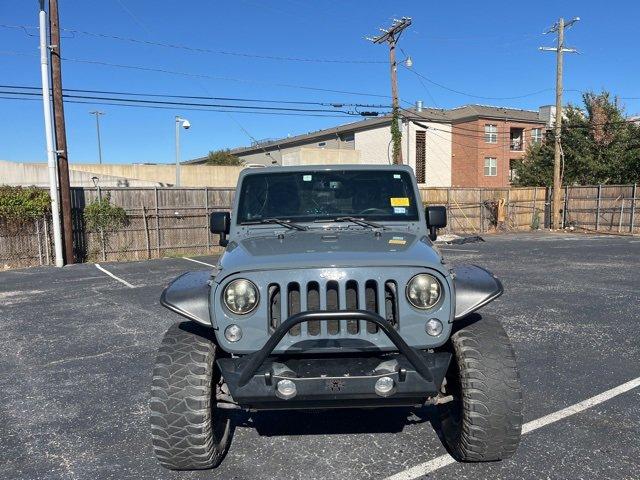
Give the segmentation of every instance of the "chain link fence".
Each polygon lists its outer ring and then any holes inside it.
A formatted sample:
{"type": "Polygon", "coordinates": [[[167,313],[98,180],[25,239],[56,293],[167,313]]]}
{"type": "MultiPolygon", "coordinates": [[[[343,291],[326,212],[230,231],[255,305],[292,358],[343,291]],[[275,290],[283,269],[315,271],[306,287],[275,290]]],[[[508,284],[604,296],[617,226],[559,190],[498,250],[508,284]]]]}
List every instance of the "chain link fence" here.
{"type": "Polygon", "coordinates": [[[0,218],[0,270],[4,269],[40,265],[48,265],[53,263],[53,253],[51,230],[51,216],[43,216],[29,220],[9,220],[0,218]]]}

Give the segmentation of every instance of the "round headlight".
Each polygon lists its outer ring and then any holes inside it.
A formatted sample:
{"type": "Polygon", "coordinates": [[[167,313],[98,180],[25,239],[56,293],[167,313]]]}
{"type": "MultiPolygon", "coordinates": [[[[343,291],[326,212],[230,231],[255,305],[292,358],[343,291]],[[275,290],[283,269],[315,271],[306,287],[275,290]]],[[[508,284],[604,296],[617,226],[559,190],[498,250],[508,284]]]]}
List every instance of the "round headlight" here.
{"type": "Polygon", "coordinates": [[[427,309],[432,307],[439,301],[441,294],[441,286],[439,281],[431,275],[427,274],[418,274],[409,281],[406,291],[406,296],[409,302],[415,307],[421,309],[427,309]]]}
{"type": "Polygon", "coordinates": [[[249,313],[255,309],[258,303],[259,296],[257,287],[251,281],[244,279],[237,279],[230,282],[225,288],[223,292],[223,300],[226,307],[232,313],[241,315],[249,313]]]}

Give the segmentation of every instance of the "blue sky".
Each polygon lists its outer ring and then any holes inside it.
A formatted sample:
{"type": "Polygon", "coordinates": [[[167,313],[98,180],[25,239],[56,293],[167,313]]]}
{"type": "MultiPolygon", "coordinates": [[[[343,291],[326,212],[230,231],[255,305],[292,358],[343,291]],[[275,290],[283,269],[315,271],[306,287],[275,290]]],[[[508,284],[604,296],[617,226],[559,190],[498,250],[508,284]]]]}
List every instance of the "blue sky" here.
{"type": "MultiPolygon", "coordinates": [[[[450,108],[472,102],[532,109],[554,102],[555,55],[538,51],[539,45],[553,45],[554,37],[540,34],[560,16],[583,19],[567,33],[567,45],[578,47],[581,55],[567,55],[565,65],[565,89],[607,89],[624,99],[628,113],[640,113],[640,56],[637,51],[637,22],[640,17],[640,1],[583,1],[487,2],[355,1],[253,0],[166,2],[135,0],[60,0],[61,24],[64,28],[186,46],[259,55],[327,59],[386,61],[389,49],[366,42],[362,37],[377,33],[377,28],[388,25],[393,17],[411,16],[414,24],[401,36],[400,47],[413,59],[415,71],[449,88],[484,97],[515,97],[548,88],[544,93],[517,99],[476,98],[451,92],[429,83],[402,67],[399,72],[400,97],[409,103],[421,98],[425,105],[450,108]]],[[[195,52],[64,32],[62,57],[175,71],[201,75],[197,77],[66,61],[63,65],[64,88],[319,102],[389,103],[389,98],[326,92],[275,85],[285,84],[389,96],[389,76],[387,63],[332,63],[287,61],[195,52]]],[[[292,135],[345,123],[350,119],[153,109],[68,103],[66,109],[70,162],[97,162],[95,123],[89,112],[97,108],[106,113],[101,119],[104,162],[111,163],[174,161],[173,116],[181,113],[192,122],[192,129],[182,134],[183,160],[202,155],[212,149],[247,145],[251,140],[292,135]]],[[[19,161],[45,161],[45,152],[41,102],[0,99],[0,159],[19,161]]],[[[38,36],[37,30],[0,27],[0,84],[39,86],[38,36]]],[[[37,26],[37,1],[0,0],[0,24],[37,26]]],[[[566,101],[579,102],[578,92],[566,92],[566,101]]]]}

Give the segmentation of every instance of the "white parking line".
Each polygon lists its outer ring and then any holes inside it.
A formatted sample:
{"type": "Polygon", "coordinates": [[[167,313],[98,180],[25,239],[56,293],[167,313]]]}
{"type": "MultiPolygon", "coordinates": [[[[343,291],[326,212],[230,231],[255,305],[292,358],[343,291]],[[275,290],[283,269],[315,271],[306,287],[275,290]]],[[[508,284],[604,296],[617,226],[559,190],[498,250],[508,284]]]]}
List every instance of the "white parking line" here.
{"type": "MultiPolygon", "coordinates": [[[[522,434],[527,434],[540,428],[576,414],[640,386],[640,376],[625,383],[575,404],[553,413],[546,415],[523,425],[522,430],[522,434]]],[[[450,455],[443,455],[434,459],[388,477],[386,480],[413,480],[456,462],[450,455]]]]}
{"type": "Polygon", "coordinates": [[[105,269],[99,264],[96,263],[95,266],[100,270],[109,276],[125,285],[130,288],[136,288],[135,286],[124,280],[118,277],[112,273],[105,269]]]}
{"type": "Polygon", "coordinates": [[[208,266],[213,267],[215,267],[216,266],[205,262],[204,262],[194,259],[187,257],[181,257],[184,259],[193,262],[208,266]]]}

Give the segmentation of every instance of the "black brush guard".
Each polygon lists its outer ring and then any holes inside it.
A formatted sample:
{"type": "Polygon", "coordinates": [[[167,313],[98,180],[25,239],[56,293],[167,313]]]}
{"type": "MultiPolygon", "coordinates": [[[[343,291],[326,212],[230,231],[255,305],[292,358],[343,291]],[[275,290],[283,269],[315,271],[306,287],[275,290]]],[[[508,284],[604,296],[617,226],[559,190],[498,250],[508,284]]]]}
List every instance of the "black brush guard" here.
{"type": "Polygon", "coordinates": [[[358,310],[341,311],[307,311],[292,316],[282,323],[259,351],[239,358],[219,358],[217,363],[233,398],[240,406],[252,409],[329,408],[405,405],[422,404],[427,398],[437,395],[451,359],[451,354],[446,352],[427,352],[410,347],[389,322],[374,312],[358,310]],[[306,321],[355,320],[375,323],[389,338],[398,350],[397,354],[364,354],[360,356],[334,354],[330,356],[302,357],[296,352],[298,358],[285,355],[271,356],[272,352],[293,326],[306,321]],[[295,397],[288,399],[279,398],[276,394],[278,380],[289,379],[296,384],[297,393],[295,397]],[[384,397],[375,393],[375,383],[381,377],[391,377],[396,385],[393,393],[384,397]]]}

